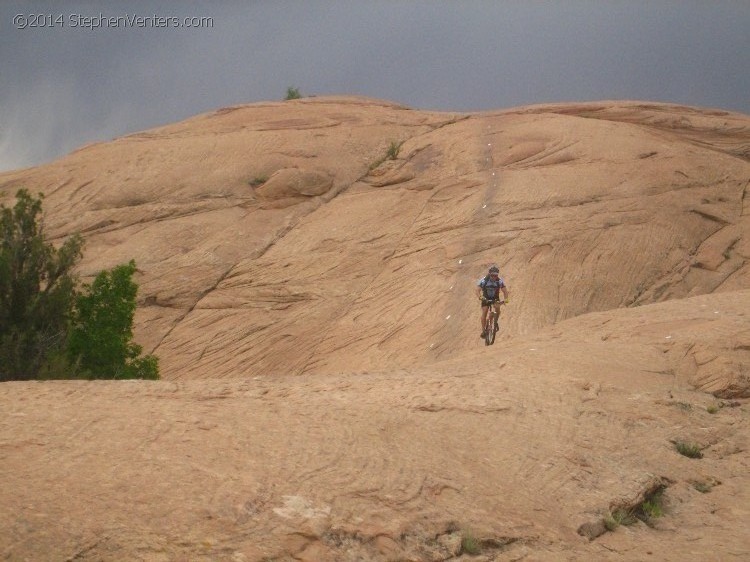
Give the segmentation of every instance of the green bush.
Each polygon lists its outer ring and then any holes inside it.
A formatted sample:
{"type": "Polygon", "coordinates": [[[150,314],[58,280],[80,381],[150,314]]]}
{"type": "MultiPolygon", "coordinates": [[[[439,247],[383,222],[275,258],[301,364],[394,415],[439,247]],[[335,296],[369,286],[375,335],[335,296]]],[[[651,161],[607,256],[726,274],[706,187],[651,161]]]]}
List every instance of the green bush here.
{"type": "Polygon", "coordinates": [[[262,185],[268,181],[268,176],[264,175],[258,175],[260,176],[256,176],[248,182],[251,187],[257,187],[262,185]]]}
{"type": "Polygon", "coordinates": [[[481,546],[479,540],[477,540],[471,532],[467,530],[463,533],[461,544],[461,552],[471,555],[477,555],[481,553],[481,546]]]}
{"type": "Polygon", "coordinates": [[[386,153],[386,159],[393,160],[397,158],[400,151],[401,145],[402,147],[403,142],[392,141],[390,144],[386,153]]]}
{"type": "Polygon", "coordinates": [[[303,98],[298,88],[296,88],[291,86],[287,88],[287,91],[285,99],[286,101],[291,100],[303,98]]]}
{"type": "Polygon", "coordinates": [[[136,304],[137,286],[131,279],[136,270],[135,262],[131,260],[128,264],[120,265],[109,271],[101,271],[91,285],[85,285],[86,292],[77,296],[74,309],[73,323],[68,346],[68,356],[71,361],[79,361],[81,369],[93,378],[122,379],[143,378],[158,379],[158,363],[154,356],[138,357],[143,349],[132,341],[132,327],[136,304]]]}
{"type": "Polygon", "coordinates": [[[140,359],[140,347],[132,343],[132,323],[137,287],[130,279],[135,269],[135,262],[100,273],[92,286],[85,286],[83,293],[77,290],[78,281],[73,272],[75,265],[82,256],[83,239],[78,235],[72,236],[57,249],[45,240],[41,218],[43,197],[35,198],[23,189],[17,192],[15,206],[11,209],[0,204],[0,232],[2,239],[0,246],[0,381],[48,378],[78,378],[82,376],[114,378],[158,378],[158,364],[156,358],[149,356],[140,359]]]}
{"type": "Polygon", "coordinates": [[[641,504],[641,508],[642,512],[646,518],[651,519],[663,516],[663,509],[662,505],[658,499],[655,500],[649,500],[645,501],[641,504]]]}
{"type": "Polygon", "coordinates": [[[690,443],[681,441],[678,441],[674,443],[676,449],[680,454],[689,458],[699,459],[703,457],[700,446],[694,443],[690,443]]]}
{"type": "Polygon", "coordinates": [[[653,525],[655,519],[663,516],[665,512],[664,499],[665,486],[659,486],[647,495],[641,503],[636,508],[634,515],[649,526],[653,525]]]}
{"type": "Polygon", "coordinates": [[[403,142],[391,141],[387,149],[385,154],[369,165],[369,170],[371,171],[377,168],[387,160],[393,160],[397,159],[399,153],[403,142]]]}
{"type": "Polygon", "coordinates": [[[605,516],[604,521],[605,528],[609,531],[614,531],[621,525],[628,526],[634,524],[637,520],[635,516],[628,510],[623,508],[619,508],[605,516]]]}

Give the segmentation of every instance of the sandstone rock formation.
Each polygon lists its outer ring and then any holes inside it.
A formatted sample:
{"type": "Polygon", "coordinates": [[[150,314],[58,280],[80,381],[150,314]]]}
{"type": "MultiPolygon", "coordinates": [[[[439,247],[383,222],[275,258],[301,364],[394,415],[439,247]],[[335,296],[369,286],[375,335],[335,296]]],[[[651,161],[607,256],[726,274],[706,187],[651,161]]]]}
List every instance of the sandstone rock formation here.
{"type": "Polygon", "coordinates": [[[375,100],[343,97],[238,106],[82,149],[46,166],[0,174],[1,201],[9,203],[18,186],[45,193],[46,231],[58,239],[80,230],[88,241],[81,276],[136,258],[141,291],[136,338],[160,358],[164,381],[115,383],[56,382],[3,384],[1,388],[0,467],[8,477],[0,498],[0,552],[9,560],[605,560],[745,559],[750,556],[748,420],[750,389],[750,195],[750,117],[726,112],[663,104],[624,102],[549,105],[473,114],[425,112],[375,100]],[[503,310],[501,336],[492,348],[482,346],[473,284],[491,263],[498,263],[511,288],[511,303],[503,310]],[[610,513],[635,510],[656,491],[663,491],[665,516],[608,531],[610,513]],[[678,441],[698,444],[704,458],[688,459],[674,450],[678,441]],[[471,531],[482,553],[472,559],[460,543],[471,531]]]}

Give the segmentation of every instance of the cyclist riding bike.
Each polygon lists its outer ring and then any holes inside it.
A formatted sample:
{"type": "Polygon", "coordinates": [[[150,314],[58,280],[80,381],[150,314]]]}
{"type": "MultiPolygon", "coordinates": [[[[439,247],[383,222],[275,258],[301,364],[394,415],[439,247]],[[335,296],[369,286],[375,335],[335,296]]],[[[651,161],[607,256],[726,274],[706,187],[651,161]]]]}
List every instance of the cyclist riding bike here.
{"type": "Polygon", "coordinates": [[[500,304],[507,303],[509,299],[509,294],[508,289],[503,279],[499,277],[499,268],[494,265],[489,268],[488,274],[477,282],[477,296],[481,302],[482,312],[482,317],[481,322],[482,330],[481,337],[485,338],[485,325],[490,306],[493,306],[496,314],[494,328],[496,332],[499,328],[498,321],[500,304]],[[504,298],[500,300],[500,292],[502,292],[504,298]]]}

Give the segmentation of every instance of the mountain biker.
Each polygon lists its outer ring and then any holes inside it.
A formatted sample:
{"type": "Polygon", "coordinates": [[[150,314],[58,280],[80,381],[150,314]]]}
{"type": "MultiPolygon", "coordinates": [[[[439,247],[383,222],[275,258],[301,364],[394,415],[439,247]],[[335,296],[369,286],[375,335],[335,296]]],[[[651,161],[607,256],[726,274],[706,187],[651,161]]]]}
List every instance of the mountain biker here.
{"type": "Polygon", "coordinates": [[[505,284],[503,279],[499,277],[499,269],[495,264],[489,268],[488,274],[477,282],[477,296],[481,302],[482,310],[482,317],[481,321],[482,329],[481,337],[485,338],[485,325],[490,305],[494,306],[496,317],[494,329],[497,331],[499,328],[497,318],[499,318],[499,308],[501,303],[507,303],[509,298],[508,288],[505,284]],[[498,294],[502,291],[504,299],[501,301],[498,294]]]}

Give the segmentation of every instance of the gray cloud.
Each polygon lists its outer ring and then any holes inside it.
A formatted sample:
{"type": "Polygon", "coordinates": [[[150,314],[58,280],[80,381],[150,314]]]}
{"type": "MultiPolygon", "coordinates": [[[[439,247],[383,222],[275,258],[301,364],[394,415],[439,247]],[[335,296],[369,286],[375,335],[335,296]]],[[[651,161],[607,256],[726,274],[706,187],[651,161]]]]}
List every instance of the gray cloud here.
{"type": "Polygon", "coordinates": [[[482,110],[545,102],[608,99],[644,99],[716,107],[750,113],[750,40],[747,31],[750,3],[737,1],[704,2],[699,0],[625,1],[562,0],[555,2],[497,1],[346,1],[190,2],[65,2],[4,2],[0,8],[0,170],[46,162],[88,142],[112,138],[227,105],[282,97],[290,84],[311,95],[354,93],[389,99],[425,109],[482,110]],[[14,14],[93,15],[204,16],[213,18],[212,29],[74,29],[69,26],[18,30],[12,24],[14,14]]]}

